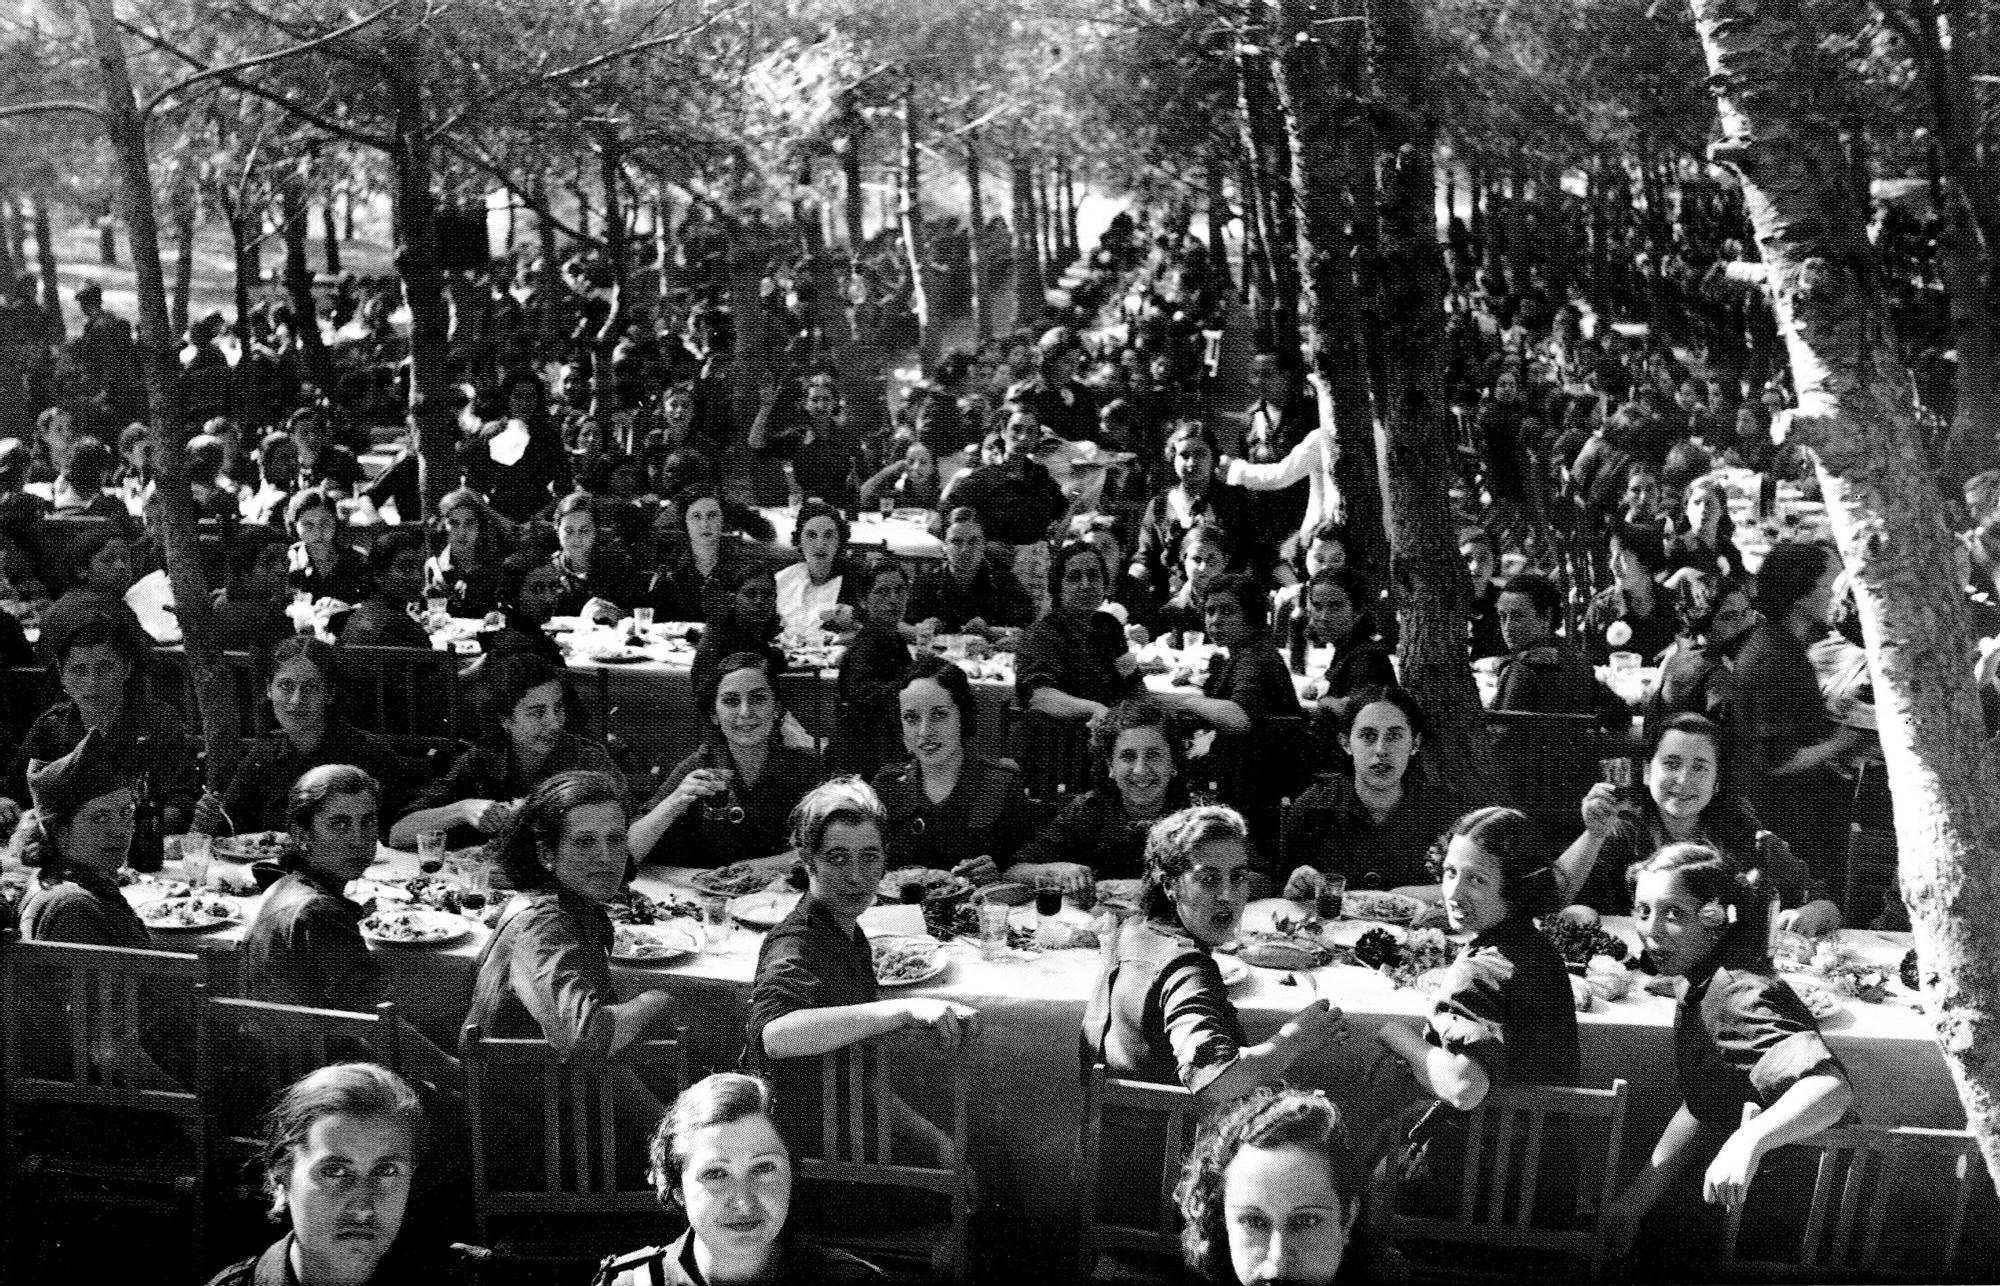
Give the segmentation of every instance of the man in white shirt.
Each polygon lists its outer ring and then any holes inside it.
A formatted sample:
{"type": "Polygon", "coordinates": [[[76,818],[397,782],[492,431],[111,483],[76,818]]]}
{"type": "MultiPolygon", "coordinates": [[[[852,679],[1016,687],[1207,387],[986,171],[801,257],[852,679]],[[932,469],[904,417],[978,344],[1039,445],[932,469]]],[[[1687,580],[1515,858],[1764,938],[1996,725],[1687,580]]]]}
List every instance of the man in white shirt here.
{"type": "Polygon", "coordinates": [[[1316,372],[1308,376],[1313,385],[1319,408],[1319,424],[1280,461],[1256,465],[1240,459],[1230,459],[1223,476],[1226,483],[1254,491],[1279,490],[1306,480],[1310,490],[1299,533],[1303,542],[1323,523],[1344,517],[1344,507],[1333,471],[1340,452],[1332,430],[1333,421],[1331,389],[1316,372]]]}

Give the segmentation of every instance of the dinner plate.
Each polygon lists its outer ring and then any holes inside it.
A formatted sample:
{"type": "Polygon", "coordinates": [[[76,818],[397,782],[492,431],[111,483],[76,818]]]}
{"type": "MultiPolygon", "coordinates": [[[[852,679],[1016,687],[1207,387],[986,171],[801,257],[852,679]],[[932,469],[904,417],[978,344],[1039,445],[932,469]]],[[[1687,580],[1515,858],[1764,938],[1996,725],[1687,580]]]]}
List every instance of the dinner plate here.
{"type": "Polygon", "coordinates": [[[1343,908],[1346,918],[1381,921],[1392,924],[1409,925],[1424,909],[1425,904],[1418,899],[1389,892],[1369,890],[1348,890],[1344,897],[1343,908]]]}
{"type": "Polygon", "coordinates": [[[698,953],[703,948],[699,931],[688,922],[641,925],[621,925],[616,927],[611,958],[620,963],[650,965],[669,963],[698,953]]]}
{"type": "Polygon", "coordinates": [[[1371,931],[1385,932],[1400,943],[1409,941],[1409,931],[1405,926],[1377,921],[1343,920],[1337,922],[1324,924],[1320,934],[1321,940],[1329,946],[1336,947],[1352,948],[1363,935],[1371,931]]]}
{"type": "Polygon", "coordinates": [[[1219,967],[1226,987],[1232,987],[1246,980],[1250,975],[1249,966],[1235,956],[1221,953],[1212,953],[1219,967]]]}
{"type": "Polygon", "coordinates": [[[739,862],[697,873],[687,880],[690,886],[700,892],[714,896],[735,898],[754,893],[769,891],[768,885],[786,874],[790,868],[789,861],[763,860],[739,862]]]}
{"type": "Polygon", "coordinates": [[[918,985],[938,977],[949,967],[949,959],[941,949],[941,944],[935,937],[904,937],[886,936],[870,941],[879,987],[898,988],[918,985]],[[907,952],[913,956],[927,956],[927,962],[912,972],[900,977],[882,977],[883,959],[899,952],[907,952]]]}
{"type": "Polygon", "coordinates": [[[728,911],[733,919],[751,928],[765,930],[775,927],[793,911],[803,895],[795,890],[766,890],[737,897],[728,902],[728,911]]]}
{"type": "Polygon", "coordinates": [[[878,883],[878,899],[887,902],[903,902],[903,885],[912,883],[924,885],[925,889],[924,903],[963,897],[975,888],[971,881],[946,871],[919,867],[902,867],[887,871],[878,883]]]}
{"type": "Polygon", "coordinates": [[[360,925],[362,936],[372,945],[399,947],[436,946],[455,941],[469,933],[471,925],[460,916],[441,911],[419,908],[399,909],[380,911],[365,918],[360,925]]]}
{"type": "Polygon", "coordinates": [[[1279,932],[1275,922],[1281,917],[1299,924],[1313,915],[1312,902],[1281,898],[1255,899],[1246,904],[1241,918],[1240,931],[1246,934],[1274,934],[1279,932]]]}
{"type": "Polygon", "coordinates": [[[1823,1026],[1836,1024],[1847,1016],[1846,1005],[1840,996],[1808,975],[1787,972],[1778,975],[1799,997],[1817,1022],[1823,1026]]]}
{"type": "Polygon", "coordinates": [[[214,838],[210,847],[214,857],[246,864],[257,860],[276,860],[290,853],[294,846],[288,832],[272,830],[214,838]]]}
{"type": "Polygon", "coordinates": [[[235,903],[215,896],[164,898],[145,904],[137,909],[138,916],[149,929],[168,932],[201,931],[242,922],[242,913],[235,903]]]}

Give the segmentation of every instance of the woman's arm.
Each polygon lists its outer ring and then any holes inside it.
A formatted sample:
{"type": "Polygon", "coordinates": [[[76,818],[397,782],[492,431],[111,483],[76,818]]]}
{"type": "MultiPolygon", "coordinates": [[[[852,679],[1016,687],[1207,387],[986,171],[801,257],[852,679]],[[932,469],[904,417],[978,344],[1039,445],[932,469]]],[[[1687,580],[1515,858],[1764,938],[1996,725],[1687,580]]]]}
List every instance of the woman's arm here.
{"type": "Polygon", "coordinates": [[[1242,1048],[1223,1070],[1194,1092],[1207,1103],[1225,1103],[1240,1097],[1256,1087],[1280,1080],[1299,1059],[1332,1041],[1347,1024],[1343,1013],[1322,1000],[1306,1006],[1280,1027],[1270,1039],[1258,1045],[1242,1048]]]}
{"type": "Polygon", "coordinates": [[[1221,731],[1236,733],[1247,733],[1253,728],[1250,716],[1243,706],[1230,699],[1205,696],[1197,692],[1170,691],[1152,694],[1163,704],[1183,710],[1205,723],[1221,731]]]}
{"type": "Polygon", "coordinates": [[[1647,1165],[1603,1212],[1601,1221],[1607,1240],[1614,1252],[1621,1254],[1630,1248],[1640,1221],[1678,1177],[1690,1158],[1702,1126],[1683,1102],[1660,1136],[1647,1165]]]}
{"type": "Polygon", "coordinates": [[[1106,713],[1107,707],[1095,701],[1071,696],[1052,687],[1044,685],[1035,688],[1030,697],[1028,708],[1032,711],[1065,720],[1094,720],[1106,713]]]}
{"type": "Polygon", "coordinates": [[[1391,1019],[1378,1030],[1377,1039],[1404,1060],[1418,1083],[1429,1093],[1457,1110],[1469,1112],[1477,1108],[1491,1090],[1491,1081],[1484,1067],[1470,1056],[1429,1044],[1415,1029],[1391,1019]]]}
{"type": "Polygon", "coordinates": [[[798,1009],[770,1020],[762,1029],[763,1052],[769,1058],[791,1058],[815,1056],[904,1028],[929,1027],[937,1031],[947,1048],[954,1048],[978,1033],[977,1011],[956,1002],[925,998],[873,1002],[855,1005],[798,1009]]]}
{"type": "Polygon", "coordinates": [[[861,484],[858,495],[860,505],[865,509],[875,504],[878,490],[901,477],[906,471],[908,466],[907,458],[898,457],[873,474],[861,484]]]}
{"type": "Polygon", "coordinates": [[[1839,1123],[1853,1103],[1853,1089],[1843,1073],[1822,1072],[1800,1078],[1771,1105],[1735,1130],[1727,1139],[1708,1168],[1703,1187],[1705,1201],[1732,1207],[1743,1203],[1764,1155],[1773,1149],[1799,1141],[1839,1123]]]}
{"type": "Polygon", "coordinates": [[[505,819],[504,805],[490,799],[466,799],[440,806],[416,810],[400,819],[391,828],[388,843],[392,848],[411,849],[421,831],[447,829],[461,825],[470,826],[484,833],[496,833],[505,819]]]}

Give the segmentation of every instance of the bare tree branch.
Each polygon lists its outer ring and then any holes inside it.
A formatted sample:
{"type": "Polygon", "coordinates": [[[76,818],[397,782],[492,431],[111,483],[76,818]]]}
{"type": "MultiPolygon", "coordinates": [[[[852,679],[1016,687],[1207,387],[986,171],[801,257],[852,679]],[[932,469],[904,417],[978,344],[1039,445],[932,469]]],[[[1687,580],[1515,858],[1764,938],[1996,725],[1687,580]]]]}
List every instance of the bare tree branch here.
{"type": "MultiPolygon", "coordinates": [[[[151,115],[168,97],[213,78],[225,80],[238,73],[314,51],[358,32],[394,12],[397,6],[393,3],[346,26],[312,40],[220,67],[204,69],[154,94],[141,108],[141,117],[151,115]]],[[[126,21],[120,20],[120,27],[161,48],[166,48],[163,42],[126,21]]]]}
{"type": "MultiPolygon", "coordinates": [[[[340,123],[277,92],[266,88],[226,68],[215,69],[214,79],[240,91],[270,102],[329,134],[361,146],[387,152],[393,145],[393,140],[340,123]]],[[[198,68],[204,67],[201,61],[157,34],[121,23],[132,34],[154,47],[198,68]]]]}
{"type": "Polygon", "coordinates": [[[545,202],[539,201],[525,188],[511,172],[497,162],[479,153],[463,141],[446,136],[435,140],[440,147],[476,169],[494,178],[526,208],[573,239],[600,248],[603,241],[584,233],[555,215],[545,202]]]}
{"type": "Polygon", "coordinates": [[[0,107],[0,119],[37,114],[64,112],[73,112],[87,114],[103,120],[105,114],[102,108],[87,102],[71,100],[50,100],[0,107]]]}

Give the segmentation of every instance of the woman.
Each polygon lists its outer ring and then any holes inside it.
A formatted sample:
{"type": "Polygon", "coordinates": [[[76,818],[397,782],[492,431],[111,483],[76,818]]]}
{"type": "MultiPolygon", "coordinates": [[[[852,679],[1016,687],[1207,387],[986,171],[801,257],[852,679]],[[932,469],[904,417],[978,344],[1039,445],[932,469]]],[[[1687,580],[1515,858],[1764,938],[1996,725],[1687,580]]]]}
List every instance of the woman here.
{"type": "Polygon", "coordinates": [[[1185,746],[1165,705],[1143,696],[1118,703],[1092,732],[1092,748],[1107,780],[1074,800],[1017,853],[1001,878],[1031,885],[1040,877],[1057,878],[1069,892],[1079,892],[1101,879],[1140,879],[1145,875],[1144,852],[1148,829],[1161,817],[1186,805],[1185,746]]]}
{"type": "Polygon", "coordinates": [[[23,940],[68,942],[135,949],[152,947],[149,933],[119,889],[114,876],[125,863],[134,828],[134,791],[110,752],[108,737],[92,728],[73,749],[34,770],[29,781],[33,810],[23,815],[14,832],[9,856],[35,870],[20,909],[20,928],[23,940]]]}
{"type": "Polygon", "coordinates": [[[936,459],[929,446],[920,441],[911,440],[905,445],[902,453],[862,483],[859,495],[860,509],[873,510],[881,498],[890,498],[893,508],[935,510],[940,500],[941,486],[936,459]]]}
{"type": "Polygon", "coordinates": [[[1183,1168],[1175,1196],[1182,1218],[1181,1240],[1187,1267],[1215,1286],[1277,1282],[1317,1286],[1364,1278],[1376,1253],[1369,1228],[1369,1178],[1351,1146],[1339,1109],[1324,1093],[1282,1087],[1258,1089],[1229,1105],[1205,1124],[1183,1168]]]}
{"type": "Polygon", "coordinates": [[[771,424],[779,405],[779,387],[767,382],[760,391],[760,406],[744,442],[757,455],[789,461],[801,495],[851,508],[855,494],[852,479],[853,443],[832,374],[817,372],[806,380],[801,404],[775,430],[771,424]]]}
{"type": "Polygon", "coordinates": [[[480,617],[501,607],[502,564],[509,551],[499,516],[471,489],[459,486],[439,501],[437,524],[444,536],[445,547],[425,561],[425,596],[446,596],[453,617],[480,617]]]}
{"type": "Polygon", "coordinates": [[[499,624],[481,630],[478,641],[489,659],[518,652],[536,656],[559,670],[567,664],[562,649],[544,627],[554,615],[561,587],[559,574],[547,555],[520,549],[502,561],[498,582],[499,624]]]}
{"type": "Polygon", "coordinates": [[[426,629],[410,616],[411,607],[419,604],[423,593],[424,539],[416,529],[398,526],[377,535],[366,557],[373,582],[367,594],[336,627],[337,639],[346,646],[394,647],[429,650],[431,645],[426,629]]]}
{"type": "Polygon", "coordinates": [[[608,1259],[599,1270],[595,1286],[708,1286],[712,1283],[755,1282],[784,1286],[813,1286],[817,1283],[867,1283],[885,1280],[876,1268],[841,1252],[821,1249],[788,1231],[793,1180],[792,1155],[777,1127],[771,1085],[759,1077],[725,1071],[707,1076],[681,1093],[652,1136],[650,1175],[663,1208],[684,1210],[687,1229],[674,1243],[608,1259]]]}
{"type": "Polygon", "coordinates": [[[1656,580],[1669,566],[1664,544],[1657,532],[1623,523],[1614,526],[1609,539],[1610,563],[1615,583],[1594,597],[1586,611],[1582,627],[1582,652],[1591,665],[1605,665],[1614,651],[1638,654],[1647,663],[1652,663],[1673,644],[1681,625],[1670,596],[1656,580]]]}
{"type": "MultiPolygon", "coordinates": [[[[753,1063],[769,1074],[778,1094],[780,1128],[796,1145],[820,1136],[820,1055],[906,1027],[930,1028],[952,1052],[978,1034],[978,1012],[957,1002],[906,994],[897,1000],[879,1000],[869,941],[858,927],[858,916],[873,904],[886,866],[888,815],[874,791],[856,778],[837,778],[812,789],[793,812],[793,839],[809,879],[806,895],[766,938],[760,950],[747,1023],[748,1053],[753,1063]]],[[[899,1124],[948,1147],[948,1142],[902,1107],[899,1124]]]]}
{"type": "Polygon", "coordinates": [[[912,651],[902,632],[911,589],[911,578],[905,564],[887,558],[875,560],[866,571],[865,621],[843,655],[838,674],[839,715],[831,758],[837,770],[868,776],[902,757],[901,725],[896,699],[902,677],[912,663],[912,651]]]}
{"type": "Polygon", "coordinates": [[[747,570],[735,588],[728,608],[705,627],[691,665],[691,685],[698,690],[710,682],[721,659],[738,652],[755,652],[769,659],[771,674],[781,674],[788,663],[777,642],[780,624],[776,611],[775,579],[770,569],[761,567],[747,570]]]}
{"type": "Polygon", "coordinates": [[[668,621],[713,621],[728,607],[735,587],[745,573],[740,541],[725,538],[726,519],[721,494],[712,487],[703,485],[682,492],[677,499],[688,550],[674,560],[669,567],[652,575],[645,600],[652,606],[658,619],[668,621]]]}
{"type": "Polygon", "coordinates": [[[479,711],[485,741],[462,752],[442,778],[419,794],[409,812],[394,824],[390,844],[409,850],[424,830],[447,829],[453,846],[476,845],[508,828],[517,802],[555,775],[581,770],[604,775],[614,782],[623,800],[624,779],[602,747],[567,731],[569,696],[561,675],[538,657],[511,654],[491,661],[483,674],[479,711]]]}
{"type": "MultiPolygon", "coordinates": [[[[1563,959],[1533,921],[1561,905],[1558,881],[1545,857],[1540,836],[1524,813],[1489,806],[1464,815],[1439,841],[1443,905],[1452,932],[1471,936],[1435,993],[1428,1021],[1422,1029],[1392,1019],[1377,1030],[1377,1040],[1435,1103],[1410,1131],[1401,1163],[1415,1183],[1407,1204],[1428,1210],[1454,1206],[1462,1174],[1467,1118],[1495,1087],[1517,1084],[1575,1087],[1580,1075],[1580,1045],[1571,988],[1563,959]]],[[[1552,1137],[1537,1161],[1545,1179],[1536,1214],[1553,1217],[1574,1206],[1574,1184],[1561,1181],[1574,1170],[1574,1150],[1567,1137],[1552,1137]]]]}
{"type": "Polygon", "coordinates": [[[1144,682],[1116,619],[1098,610],[1103,606],[1107,579],[1106,568],[1096,547],[1082,542],[1069,542],[1056,552],[1049,575],[1054,599],[1049,611],[1023,634],[1017,658],[1016,705],[1066,721],[1099,720],[1116,702],[1141,693],[1144,682]]]}
{"type": "Polygon", "coordinates": [[[309,594],[314,600],[328,597],[353,606],[365,600],[376,580],[365,558],[353,547],[337,539],[342,523],[332,497],[320,487],[309,487],[294,494],[286,504],[285,524],[296,539],[290,550],[289,582],[293,592],[309,594]]]}
{"type": "Polygon", "coordinates": [[[146,652],[135,636],[112,617],[100,614],[69,622],[66,633],[42,640],[52,648],[54,666],[66,698],[43,713],[31,726],[14,761],[7,794],[14,801],[27,798],[30,763],[54,761],[76,748],[90,731],[96,730],[124,782],[135,789],[142,778],[161,811],[162,834],[182,833],[193,810],[199,783],[194,741],[177,710],[148,695],[140,675],[146,652]]]}
{"type": "Polygon", "coordinates": [[[1205,630],[1206,596],[1211,584],[1230,571],[1234,561],[1225,531],[1215,523],[1201,522],[1186,530],[1179,543],[1180,585],[1150,617],[1153,634],[1185,636],[1188,632],[1205,630]]]}
{"type": "MultiPolygon", "coordinates": [[[[514,814],[496,847],[498,865],[515,890],[479,958],[466,1024],[493,1038],[542,1038],[567,1062],[586,1069],[602,1068],[635,1042],[666,1034],[676,1005],[667,993],[652,988],[622,1001],[609,971],[613,929],[603,904],[617,895],[624,884],[630,860],[623,783],[599,771],[567,771],[542,780],[514,814]]],[[[659,1118],[661,1106],[629,1070],[617,1082],[622,1110],[641,1116],[649,1126],[659,1118]]],[[[516,1163],[533,1164],[533,1157],[519,1156],[516,1163]]]]}
{"type": "MultiPolygon", "coordinates": [[[[1681,980],[1675,1020],[1675,1066],[1683,1100],[1652,1151],[1649,1163],[1603,1213],[1601,1225],[1615,1250],[1628,1248],[1641,1221],[1693,1166],[1702,1201],[1727,1208],[1742,1204],[1766,1153],[1840,1123],[1855,1098],[1844,1068],[1820,1036],[1817,1023],[1789,985],[1775,977],[1766,949],[1770,893],[1757,871],[1701,844],[1675,842],[1631,870],[1637,935],[1660,975],[1681,980]],[[1754,1101],[1763,1111],[1744,1123],[1743,1106],[1754,1101]]],[[[1692,1180],[1681,1193],[1683,1208],[1696,1210],[1692,1180]]]]}
{"type": "Polygon", "coordinates": [[[1341,875],[1356,889],[1386,889],[1434,903],[1442,896],[1428,857],[1435,839],[1464,811],[1463,803],[1410,769],[1422,746],[1427,726],[1422,708],[1405,689],[1392,686],[1358,690],[1338,732],[1340,748],[1349,756],[1351,771],[1308,788],[1285,815],[1281,841],[1284,866],[1292,869],[1283,895],[1289,898],[1315,897],[1321,872],[1341,875]]]}
{"type": "Polygon", "coordinates": [[[426,1119],[416,1092],[396,1074],[373,1063],[347,1063],[320,1067],[290,1086],[273,1107],[263,1153],[264,1183],[272,1201],[271,1218],[288,1220],[291,1229],[266,1250],[216,1273],[207,1286],[376,1286],[437,1281],[444,1266],[412,1253],[398,1238],[426,1141],[426,1119]]]}
{"type": "Polygon", "coordinates": [[[800,508],[792,539],[803,560],[780,568],[775,575],[778,613],[785,633],[817,638],[825,630],[849,628],[861,591],[860,579],[842,556],[848,540],[848,527],[842,514],[825,500],[807,500],[800,508]]]}
{"type": "Polygon", "coordinates": [[[124,597],[135,580],[131,545],[113,530],[105,528],[90,531],[65,545],[50,562],[61,565],[49,567],[44,573],[51,581],[69,581],[63,594],[42,610],[40,648],[45,665],[55,660],[56,642],[90,617],[109,616],[134,642],[134,646],[143,652],[152,642],[124,597]]]}
{"type": "Polygon", "coordinates": [[[632,823],[630,844],[636,860],[711,868],[783,852],[790,846],[790,816],[798,801],[826,775],[817,755],[785,745],[780,731],[784,713],[767,656],[743,651],[724,658],[709,682],[696,692],[697,708],[704,712],[710,725],[703,745],[676,766],[632,823]]]}
{"type": "Polygon", "coordinates": [[[1301,711],[1289,671],[1267,632],[1269,599],[1249,577],[1231,574],[1216,578],[1207,589],[1203,610],[1209,641],[1228,650],[1227,660],[1209,669],[1199,695],[1174,693],[1165,698],[1203,723],[1227,733],[1251,734],[1271,718],[1300,717],[1301,711]]]}
{"type": "Polygon", "coordinates": [[[1140,528],[1130,570],[1133,579],[1141,583],[1157,602],[1165,600],[1173,590],[1169,583],[1171,564],[1182,555],[1184,537],[1199,523],[1217,527],[1229,541],[1245,545],[1258,531],[1249,493],[1221,482],[1213,472],[1219,450],[1213,431],[1199,420],[1182,420],[1171,425],[1164,453],[1176,479],[1170,487],[1148,500],[1140,521],[1140,528]]]}
{"type": "Polygon", "coordinates": [[[1741,555],[1733,541],[1733,522],[1728,512],[1726,487],[1719,478],[1702,477],[1689,484],[1684,504],[1688,530],[1667,542],[1666,551],[1668,574],[1686,567],[1705,572],[1718,572],[1733,577],[1743,577],[1745,570],[1741,555]]]}
{"type": "Polygon", "coordinates": [[[370,1013],[383,1000],[381,973],[360,932],[362,908],[345,896],[345,888],[373,864],[380,835],[381,789],[376,778],[356,767],[337,763],[310,768],[286,792],[286,812],[295,852],[286,862],[290,870],[269,889],[245,935],[242,979],[246,998],[290,1005],[370,1013]]]}
{"type": "Polygon", "coordinates": [[[556,505],[554,520],[558,548],[551,558],[561,585],[556,604],[557,615],[585,615],[600,619],[616,619],[622,615],[630,581],[628,570],[608,539],[601,536],[594,498],[583,492],[573,492],[556,505]]]}
{"type": "Polygon", "coordinates": [[[1349,712],[1354,695],[1363,688],[1393,685],[1396,680],[1389,647],[1374,633],[1366,605],[1372,600],[1359,573],[1347,565],[1323,567],[1312,573],[1304,591],[1304,613],[1292,623],[1294,656],[1305,643],[1332,648],[1323,672],[1308,684],[1305,696],[1318,710],[1337,719],[1349,712]]]}
{"type": "Polygon", "coordinates": [[[271,677],[266,691],[278,728],[254,743],[221,796],[205,792],[196,808],[191,829],[212,835],[285,829],[289,818],[288,797],[293,787],[308,771],[329,764],[352,765],[374,779],[383,797],[383,815],[393,815],[407,795],[401,781],[405,774],[391,746],[379,736],[353,726],[339,715],[340,683],[335,650],[313,636],[295,635],[278,644],[271,652],[271,677]]]}
{"type": "Polygon", "coordinates": [[[1696,713],[1671,716],[1658,731],[1647,760],[1641,792],[1600,782],[1592,786],[1580,805],[1585,829],[1557,861],[1556,870],[1565,900],[1580,901],[1608,914],[1628,914],[1630,909],[1629,869],[1670,843],[1693,842],[1711,847],[1763,872],[1767,885],[1776,889],[1790,910],[1783,915],[1784,926],[1814,936],[1840,927],[1840,910],[1826,899],[1812,899],[1810,874],[1782,838],[1761,827],[1746,800],[1724,788],[1729,776],[1727,740],[1714,722],[1696,713]]]}
{"type": "Polygon", "coordinates": [[[992,882],[1005,862],[1033,836],[1042,819],[1025,795],[1017,769],[967,749],[967,739],[976,732],[977,708],[963,669],[932,654],[918,655],[902,677],[897,693],[903,744],[912,758],[878,773],[873,784],[889,814],[888,838],[893,864],[947,870],[980,884],[992,882]]]}
{"type": "Polygon", "coordinates": [[[546,390],[537,376],[526,372],[515,375],[501,392],[506,417],[489,422],[461,443],[460,452],[466,486],[482,495],[496,512],[511,523],[525,523],[545,509],[554,497],[570,492],[572,477],[559,432],[548,414],[546,390]]]}
{"type": "Polygon", "coordinates": [[[1225,1103],[1257,1086],[1280,1080],[1298,1059],[1343,1035],[1345,1018],[1323,1000],[1313,1001],[1287,1020],[1269,1041],[1251,1046],[1211,952],[1236,937],[1251,878],[1247,827],[1235,811],[1213,805],[1189,808],[1160,819],[1148,834],[1140,916],[1120,922],[1104,941],[1102,969],[1085,1015],[1079,1046],[1083,1072],[1102,1062],[1111,1076],[1185,1087],[1208,1103],[1225,1103]]]}

